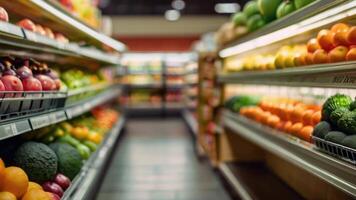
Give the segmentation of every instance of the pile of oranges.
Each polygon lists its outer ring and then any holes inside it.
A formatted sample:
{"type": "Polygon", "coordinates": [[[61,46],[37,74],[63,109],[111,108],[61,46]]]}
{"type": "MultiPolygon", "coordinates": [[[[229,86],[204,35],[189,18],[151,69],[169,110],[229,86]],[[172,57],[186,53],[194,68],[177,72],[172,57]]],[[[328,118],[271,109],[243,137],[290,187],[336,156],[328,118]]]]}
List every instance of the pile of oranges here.
{"type": "Polygon", "coordinates": [[[21,168],[11,166],[6,168],[4,162],[0,158],[0,200],[15,200],[19,199],[24,200],[51,200],[51,197],[49,193],[45,192],[39,184],[32,182],[30,182],[27,175],[21,168]]]}
{"type": "Polygon", "coordinates": [[[273,98],[267,98],[262,100],[258,106],[245,107],[240,110],[240,114],[253,120],[286,133],[288,133],[306,141],[311,142],[311,136],[313,131],[313,127],[320,122],[321,118],[321,107],[316,105],[308,105],[301,102],[289,99],[273,98]]]}
{"type": "Polygon", "coordinates": [[[351,61],[356,60],[356,26],[349,27],[349,25],[342,23],[338,23],[333,25],[330,30],[326,29],[320,30],[316,38],[314,38],[308,41],[307,46],[307,52],[300,62],[304,64],[313,64],[332,63],[346,61],[351,61]]]}

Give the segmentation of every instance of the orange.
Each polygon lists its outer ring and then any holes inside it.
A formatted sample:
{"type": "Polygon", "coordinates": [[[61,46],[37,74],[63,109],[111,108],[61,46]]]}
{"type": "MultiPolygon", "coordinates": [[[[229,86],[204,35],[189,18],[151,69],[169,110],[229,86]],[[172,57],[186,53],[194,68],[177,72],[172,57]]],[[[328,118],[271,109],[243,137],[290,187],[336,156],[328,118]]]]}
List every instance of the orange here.
{"type": "Polygon", "coordinates": [[[313,53],[305,53],[304,56],[305,63],[308,65],[313,65],[314,64],[313,61],[313,53]]]}
{"type": "Polygon", "coordinates": [[[302,122],[302,120],[305,110],[304,106],[296,106],[292,113],[291,114],[291,121],[295,123],[298,122],[302,122]]]}
{"type": "Polygon", "coordinates": [[[285,123],[286,122],[280,121],[275,128],[280,131],[284,131],[283,130],[285,123]]]}
{"type": "Polygon", "coordinates": [[[36,189],[43,190],[42,186],[34,182],[29,182],[29,184],[27,190],[28,191],[33,190],[31,189],[36,189]]]}
{"type": "Polygon", "coordinates": [[[351,47],[346,56],[346,60],[349,61],[355,61],[356,59],[356,46],[355,48],[354,45],[352,49],[351,47]]]}
{"type": "Polygon", "coordinates": [[[320,122],[321,120],[321,111],[319,111],[315,112],[312,116],[312,124],[313,126],[320,122]]]}
{"type": "Polygon", "coordinates": [[[298,133],[298,137],[308,142],[311,142],[311,136],[313,131],[313,127],[311,126],[306,126],[302,128],[298,133]]]}
{"type": "Polygon", "coordinates": [[[16,196],[13,194],[9,192],[0,192],[0,200],[17,200],[16,196]]]}
{"type": "Polygon", "coordinates": [[[292,126],[293,125],[291,121],[288,121],[284,124],[283,131],[288,133],[290,130],[290,129],[292,126]]]}
{"type": "Polygon", "coordinates": [[[50,196],[44,191],[42,190],[37,189],[33,189],[27,192],[26,193],[22,198],[21,200],[51,200],[50,196]]]}
{"type": "Polygon", "coordinates": [[[280,121],[280,118],[279,117],[275,115],[272,115],[268,117],[267,120],[267,125],[273,128],[276,128],[278,125],[280,121]]]}
{"type": "Polygon", "coordinates": [[[330,30],[335,33],[347,30],[350,28],[349,25],[348,25],[344,23],[336,23],[338,24],[334,24],[330,30]]]}
{"type": "Polygon", "coordinates": [[[97,144],[99,144],[102,140],[103,139],[101,135],[97,133],[91,133],[90,135],[89,133],[88,140],[89,140],[97,144]]]}
{"type": "Polygon", "coordinates": [[[4,172],[2,185],[0,189],[1,191],[5,191],[10,192],[16,196],[18,198],[20,198],[27,190],[29,182],[28,177],[24,171],[20,168],[16,167],[7,167],[4,172]]]}
{"type": "Polygon", "coordinates": [[[333,38],[333,42],[335,46],[341,45],[348,46],[349,44],[348,40],[347,39],[348,34],[348,30],[342,30],[344,31],[340,31],[335,33],[333,38]]]}
{"type": "Polygon", "coordinates": [[[318,32],[317,38],[318,42],[322,49],[329,51],[334,48],[334,42],[333,44],[334,35],[335,33],[330,31],[326,29],[324,29],[318,32]]]}
{"type": "Polygon", "coordinates": [[[316,50],[321,49],[321,48],[317,40],[318,39],[312,38],[314,39],[310,39],[307,44],[307,49],[309,53],[314,53],[316,50]]]}
{"type": "Polygon", "coordinates": [[[289,130],[291,130],[288,132],[294,135],[298,136],[299,131],[303,128],[303,124],[299,122],[294,124],[293,124],[289,130]]]}
{"type": "Polygon", "coordinates": [[[303,118],[303,124],[306,125],[312,125],[312,116],[314,113],[314,111],[312,110],[308,110],[304,113],[303,118]]]}
{"type": "Polygon", "coordinates": [[[1,158],[0,159],[0,189],[1,187],[2,177],[4,173],[5,169],[5,165],[1,158]]]}
{"type": "Polygon", "coordinates": [[[316,64],[328,63],[329,62],[328,53],[323,49],[320,49],[316,50],[313,54],[313,63],[316,64]]]}
{"type": "Polygon", "coordinates": [[[332,63],[345,61],[346,60],[346,56],[349,50],[347,47],[343,46],[337,46],[328,53],[329,61],[330,62],[332,63]]]}
{"type": "Polygon", "coordinates": [[[347,36],[347,40],[350,45],[356,45],[356,26],[351,27],[348,31],[347,36]]]}

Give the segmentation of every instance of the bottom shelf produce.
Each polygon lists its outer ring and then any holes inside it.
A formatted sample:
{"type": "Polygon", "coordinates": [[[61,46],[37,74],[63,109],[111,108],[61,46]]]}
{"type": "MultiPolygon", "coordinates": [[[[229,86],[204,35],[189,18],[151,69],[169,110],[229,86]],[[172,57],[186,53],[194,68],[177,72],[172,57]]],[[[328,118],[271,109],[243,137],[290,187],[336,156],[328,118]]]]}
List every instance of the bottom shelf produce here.
{"type": "Polygon", "coordinates": [[[123,128],[124,120],[116,110],[106,107],[100,107],[93,109],[90,113],[56,125],[50,126],[16,137],[0,141],[0,146],[8,148],[0,148],[0,199],[44,200],[73,199],[85,199],[85,195],[90,191],[90,186],[94,184],[109,153],[111,151],[121,129],[123,128]]]}

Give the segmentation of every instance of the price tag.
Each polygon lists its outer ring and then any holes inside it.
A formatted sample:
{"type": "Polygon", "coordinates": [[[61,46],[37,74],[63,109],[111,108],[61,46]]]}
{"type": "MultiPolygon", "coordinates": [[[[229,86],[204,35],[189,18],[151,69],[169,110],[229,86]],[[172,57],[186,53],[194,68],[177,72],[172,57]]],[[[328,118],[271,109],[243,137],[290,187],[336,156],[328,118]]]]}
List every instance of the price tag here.
{"type": "Polygon", "coordinates": [[[35,42],[38,42],[38,38],[36,33],[29,31],[25,31],[25,35],[27,39],[35,42]]]}
{"type": "Polygon", "coordinates": [[[83,109],[84,110],[82,106],[76,106],[72,108],[71,108],[66,111],[69,118],[72,118],[77,116],[83,113],[83,109]]]}
{"type": "Polygon", "coordinates": [[[30,121],[33,129],[37,129],[50,125],[51,123],[49,116],[50,115],[45,115],[41,116],[35,117],[30,118],[30,121]]]}
{"type": "MultiPolygon", "coordinates": [[[[15,123],[17,131],[17,135],[18,134],[24,133],[32,130],[30,124],[28,120],[22,120],[24,121],[19,121],[15,123]]],[[[14,133],[15,134],[16,136],[16,133],[14,133]]]]}
{"type": "Polygon", "coordinates": [[[53,113],[49,115],[50,120],[51,124],[53,124],[66,120],[66,116],[64,111],[59,111],[54,113],[53,113]]]}
{"type": "Polygon", "coordinates": [[[8,23],[0,22],[0,29],[2,32],[6,32],[9,33],[10,32],[11,34],[10,29],[8,25],[8,23]]]}
{"type": "Polygon", "coordinates": [[[3,139],[17,134],[17,132],[16,125],[12,123],[13,124],[8,124],[0,126],[0,138],[3,139]]]}

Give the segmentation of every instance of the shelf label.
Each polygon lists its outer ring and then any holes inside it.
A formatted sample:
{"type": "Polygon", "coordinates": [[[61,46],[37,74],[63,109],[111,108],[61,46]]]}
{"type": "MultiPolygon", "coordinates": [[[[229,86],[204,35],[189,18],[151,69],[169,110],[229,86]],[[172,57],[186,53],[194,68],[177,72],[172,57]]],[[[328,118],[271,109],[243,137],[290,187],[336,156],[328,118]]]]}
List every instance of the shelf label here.
{"type": "Polygon", "coordinates": [[[17,133],[15,133],[15,135],[18,134],[24,133],[30,131],[31,131],[31,127],[28,120],[21,120],[23,121],[19,121],[15,123],[16,125],[17,133]]]}
{"type": "Polygon", "coordinates": [[[30,121],[33,129],[37,129],[50,125],[51,123],[49,116],[50,115],[45,115],[41,116],[35,117],[30,118],[30,121]]]}
{"type": "Polygon", "coordinates": [[[9,27],[7,23],[1,22],[0,23],[0,30],[3,32],[7,32],[7,33],[11,32],[9,27]]]}
{"type": "Polygon", "coordinates": [[[49,117],[51,124],[54,124],[59,122],[64,121],[66,120],[66,116],[64,111],[57,111],[57,112],[50,114],[49,117]]]}
{"type": "Polygon", "coordinates": [[[75,107],[68,109],[67,112],[68,117],[71,118],[75,117],[83,113],[84,111],[84,110],[82,106],[75,106],[75,107]]]}
{"type": "Polygon", "coordinates": [[[12,124],[8,124],[0,126],[0,138],[5,138],[15,135],[19,134],[18,133],[16,126],[14,123],[10,123],[12,124]]]}
{"type": "Polygon", "coordinates": [[[25,31],[26,37],[27,39],[35,42],[38,42],[38,38],[36,33],[29,31],[25,31]]]}

